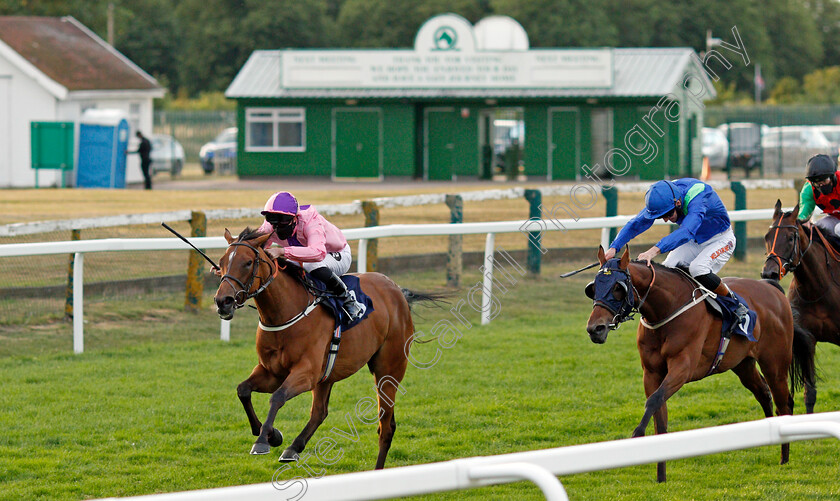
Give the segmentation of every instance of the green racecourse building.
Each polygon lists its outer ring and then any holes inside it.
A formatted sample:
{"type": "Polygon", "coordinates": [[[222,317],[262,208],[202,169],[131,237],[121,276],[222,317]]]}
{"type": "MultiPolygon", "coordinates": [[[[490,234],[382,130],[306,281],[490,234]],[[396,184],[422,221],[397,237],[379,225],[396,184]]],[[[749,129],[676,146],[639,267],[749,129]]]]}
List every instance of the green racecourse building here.
{"type": "Polygon", "coordinates": [[[578,180],[611,173],[629,178],[650,180],[698,174],[701,166],[700,132],[703,122],[703,101],[716,95],[709,77],[732,66],[723,56],[704,64],[691,48],[530,49],[526,31],[514,20],[496,15],[473,25],[458,15],[446,14],[429,19],[419,30],[412,50],[255,50],[228,88],[225,96],[237,101],[238,143],[238,176],[320,176],[336,180],[405,177],[427,180],[486,177],[515,163],[515,174],[546,180],[578,180]]]}

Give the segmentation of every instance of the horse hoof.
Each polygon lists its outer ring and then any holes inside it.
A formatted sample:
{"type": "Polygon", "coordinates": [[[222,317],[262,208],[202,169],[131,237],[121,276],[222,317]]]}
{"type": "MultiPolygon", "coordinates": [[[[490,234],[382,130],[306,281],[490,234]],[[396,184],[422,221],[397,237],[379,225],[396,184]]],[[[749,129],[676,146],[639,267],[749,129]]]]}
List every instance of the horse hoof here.
{"type": "Polygon", "coordinates": [[[251,455],[264,455],[270,453],[270,447],[268,443],[255,442],[253,445],[250,452],[251,455]]]}
{"type": "Polygon", "coordinates": [[[283,441],[283,437],[282,433],[278,430],[274,428],[273,433],[269,435],[268,442],[271,447],[278,447],[282,445],[283,441]]]}
{"type": "Polygon", "coordinates": [[[299,460],[299,454],[291,449],[285,449],[281,455],[278,460],[279,462],[286,463],[293,462],[299,460]]]}

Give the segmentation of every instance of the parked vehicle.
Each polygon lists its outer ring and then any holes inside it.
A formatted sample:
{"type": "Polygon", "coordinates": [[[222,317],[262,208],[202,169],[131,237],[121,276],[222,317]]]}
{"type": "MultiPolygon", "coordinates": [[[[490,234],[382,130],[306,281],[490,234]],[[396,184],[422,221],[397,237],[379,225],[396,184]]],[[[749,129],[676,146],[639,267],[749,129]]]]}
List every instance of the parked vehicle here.
{"type": "Polygon", "coordinates": [[[710,168],[722,168],[726,167],[727,159],[729,155],[729,143],[725,134],[718,129],[714,128],[704,127],[702,130],[702,152],[703,156],[708,158],[710,168]]]}
{"type": "Polygon", "coordinates": [[[181,144],[170,135],[162,134],[152,134],[149,139],[152,146],[151,155],[151,173],[153,175],[159,172],[169,172],[172,177],[178,176],[181,172],[183,168],[185,157],[184,149],[181,144]]]}
{"type": "Polygon", "coordinates": [[[727,168],[738,167],[745,168],[747,176],[754,169],[762,167],[762,147],[761,140],[762,134],[768,129],[765,125],[749,122],[738,122],[734,123],[724,124],[718,127],[727,139],[729,147],[729,158],[727,168]]]}
{"type": "Polygon", "coordinates": [[[800,173],[804,171],[807,160],[815,154],[832,154],[832,146],[826,137],[814,126],[784,126],[770,128],[762,139],[762,145],[764,152],[764,164],[767,171],[781,174],[787,172],[800,173]]]}
{"type": "Polygon", "coordinates": [[[829,155],[836,160],[834,161],[840,160],[840,125],[824,125],[814,127],[821,132],[832,145],[832,153],[829,155]]]}
{"type": "Polygon", "coordinates": [[[218,173],[231,172],[236,172],[237,144],[237,136],[238,130],[235,126],[223,130],[213,141],[209,142],[202,146],[199,152],[200,162],[205,174],[211,174],[218,168],[218,173]]]}

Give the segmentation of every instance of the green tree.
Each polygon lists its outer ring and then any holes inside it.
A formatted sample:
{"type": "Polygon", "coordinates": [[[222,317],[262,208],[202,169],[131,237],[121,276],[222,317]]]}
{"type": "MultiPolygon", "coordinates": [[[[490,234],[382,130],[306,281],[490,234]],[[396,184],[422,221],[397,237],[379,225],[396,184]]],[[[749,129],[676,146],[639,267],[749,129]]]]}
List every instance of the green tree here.
{"type": "Polygon", "coordinates": [[[618,40],[617,26],[610,19],[608,13],[609,0],[533,0],[525,2],[520,0],[491,0],[491,5],[495,13],[512,17],[522,25],[528,34],[531,47],[594,47],[615,45],[618,40]]]}
{"type": "Polygon", "coordinates": [[[829,103],[833,104],[840,103],[840,86],[837,85],[840,80],[840,66],[834,66],[828,68],[820,69],[808,74],[804,77],[802,87],[805,101],[809,103],[829,103]]]}
{"type": "Polygon", "coordinates": [[[782,77],[771,90],[768,102],[770,104],[789,104],[799,102],[803,99],[802,88],[798,80],[792,77],[782,77]]]}

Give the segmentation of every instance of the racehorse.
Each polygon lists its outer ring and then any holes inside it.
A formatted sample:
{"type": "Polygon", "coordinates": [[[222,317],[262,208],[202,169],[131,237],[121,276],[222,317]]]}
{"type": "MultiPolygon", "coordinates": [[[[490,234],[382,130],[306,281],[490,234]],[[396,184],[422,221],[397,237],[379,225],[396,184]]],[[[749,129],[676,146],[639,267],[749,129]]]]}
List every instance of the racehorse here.
{"type": "Polygon", "coordinates": [[[372,402],[364,413],[366,420],[378,420],[379,450],[375,468],[383,469],[396,427],[394,412],[395,396],[406,371],[409,347],[413,340],[414,328],[410,308],[413,301],[435,301],[444,295],[415,293],[401,288],[383,274],[369,273],[358,275],[364,292],[373,300],[374,312],[342,336],[331,372],[326,369],[335,328],[334,318],[303,283],[302,269],[282,259],[274,260],[261,248],[270,235],[246,228],[235,240],[227,229],[224,235],[229,245],[220,262],[222,281],[214,298],[220,318],[231,319],[236,308],[242,307],[247,299],[254,298],[260,321],[256,336],[256,347],[259,361],[249,377],[237,386],[237,394],[245,409],[253,434],[257,437],[250,454],[266,454],[283,443],[282,433],[273,427],[276,414],[286,401],[306,391],[313,391],[310,419],[302,431],[280,457],[281,462],[295,461],[328,413],[328,402],[333,384],[354,374],[366,364],[374,375],[377,388],[378,413],[374,413],[372,402]],[[259,422],[251,401],[252,391],[271,393],[269,409],[264,423],[259,422]]]}
{"type": "MultiPolygon", "coordinates": [[[[587,287],[587,295],[595,300],[587,326],[591,341],[601,344],[605,342],[609,331],[639,311],[643,316],[637,334],[637,344],[642,363],[646,401],[644,414],[632,437],[643,436],[652,416],[657,434],[667,433],[667,400],[686,383],[702,379],[713,373],[721,373],[731,369],[760,404],[766,417],[773,417],[773,402],[779,415],[792,415],[793,405],[787,379],[795,389],[813,379],[813,353],[803,338],[806,334],[794,329],[792,310],[784,294],[773,282],[727,277],[725,283],[745,299],[757,314],[753,335],[758,342],[751,342],[741,335],[733,334],[727,348],[721,342],[721,319],[694,301],[698,291],[696,284],[686,273],[654,263],[650,265],[643,261],[629,261],[628,249],[606,269],[604,249],[600,247],[597,255],[602,267],[595,282],[587,287]],[[719,351],[725,351],[723,358],[717,361],[719,351]],[[756,360],[761,369],[761,375],[756,369],[756,360]]],[[[659,462],[657,469],[657,481],[666,481],[665,462],[659,462]]],[[[782,444],[781,465],[789,461],[789,444],[782,444]]]]}
{"type": "MultiPolygon", "coordinates": [[[[798,325],[811,334],[811,350],[815,349],[816,342],[827,342],[840,346],[840,317],[837,313],[840,309],[840,256],[815,225],[806,226],[798,221],[799,204],[790,212],[782,212],[781,201],[777,200],[774,211],[773,222],[765,237],[767,256],[761,275],[764,278],[779,280],[789,271],[794,274],[789,289],[788,296],[798,325]]],[[[805,392],[805,404],[807,413],[813,412],[816,401],[816,387],[806,383],[805,392]]]]}

